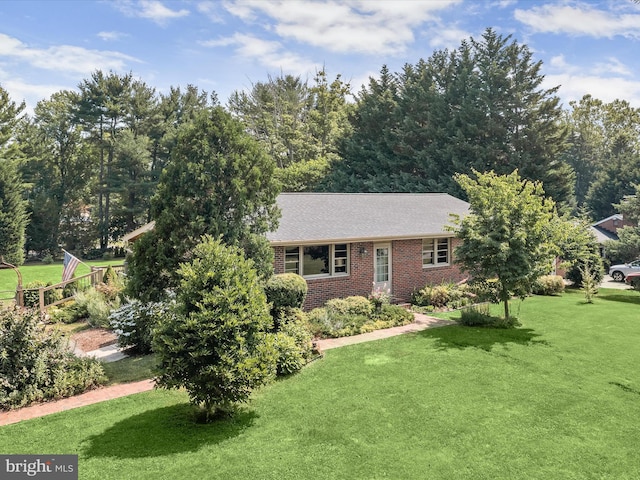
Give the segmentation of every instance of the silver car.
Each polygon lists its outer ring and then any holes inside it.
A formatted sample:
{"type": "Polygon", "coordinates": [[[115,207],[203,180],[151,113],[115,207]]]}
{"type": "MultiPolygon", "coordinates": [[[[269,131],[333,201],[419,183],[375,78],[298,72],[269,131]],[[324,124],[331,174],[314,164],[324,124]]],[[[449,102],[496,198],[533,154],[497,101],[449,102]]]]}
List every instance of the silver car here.
{"type": "Polygon", "coordinates": [[[634,272],[640,272],[640,259],[629,263],[617,265],[614,265],[609,268],[609,274],[613,279],[615,281],[624,281],[627,274],[634,272]]]}

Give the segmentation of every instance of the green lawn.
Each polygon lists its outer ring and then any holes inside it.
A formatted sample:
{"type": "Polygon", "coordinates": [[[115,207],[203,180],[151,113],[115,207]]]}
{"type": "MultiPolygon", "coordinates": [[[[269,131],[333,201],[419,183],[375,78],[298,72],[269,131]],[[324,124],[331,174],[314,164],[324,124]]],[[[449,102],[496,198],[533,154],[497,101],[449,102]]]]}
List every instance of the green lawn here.
{"type": "Polygon", "coordinates": [[[569,292],[560,297],[533,297],[522,303],[519,314],[523,326],[512,331],[451,326],[333,350],[297,375],[263,388],[237,418],[208,425],[194,425],[184,392],[153,391],[0,428],[0,453],[78,453],[81,479],[500,479],[640,479],[640,296],[638,292],[603,289],[593,305],[584,304],[581,292],[569,292]]]}
{"type": "MultiPolygon", "coordinates": [[[[38,280],[45,282],[58,283],[62,281],[62,273],[63,269],[62,262],[57,262],[48,265],[42,264],[30,264],[19,267],[23,280],[23,285],[38,280]]],[[[0,272],[0,292],[9,291],[15,291],[17,284],[17,274],[11,269],[2,269],[0,272]]],[[[90,273],[90,268],[86,265],[95,266],[118,265],[123,263],[125,259],[87,261],[84,264],[79,264],[75,272],[75,276],[80,276],[90,273]]],[[[0,294],[2,297],[11,295],[0,294]]]]}

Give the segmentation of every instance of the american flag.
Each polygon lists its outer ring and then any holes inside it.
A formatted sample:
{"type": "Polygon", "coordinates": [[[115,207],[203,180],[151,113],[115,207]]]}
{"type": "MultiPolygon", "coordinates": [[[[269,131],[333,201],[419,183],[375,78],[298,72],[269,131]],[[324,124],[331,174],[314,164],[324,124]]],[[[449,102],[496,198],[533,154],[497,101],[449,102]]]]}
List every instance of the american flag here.
{"type": "Polygon", "coordinates": [[[79,263],[81,263],[79,259],[66,251],[62,250],[64,251],[63,269],[62,280],[63,282],[71,279],[79,263]]]}

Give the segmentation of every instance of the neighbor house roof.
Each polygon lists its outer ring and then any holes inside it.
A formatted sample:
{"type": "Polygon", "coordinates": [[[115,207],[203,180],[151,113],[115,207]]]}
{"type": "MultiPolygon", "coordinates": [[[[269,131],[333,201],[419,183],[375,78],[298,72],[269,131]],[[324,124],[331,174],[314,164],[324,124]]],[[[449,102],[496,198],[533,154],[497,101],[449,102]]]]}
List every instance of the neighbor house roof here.
{"type": "Polygon", "coordinates": [[[619,236],[615,233],[600,227],[596,225],[594,225],[589,228],[595,237],[598,243],[603,243],[609,240],[619,240],[619,236]]]}
{"type": "Polygon", "coordinates": [[[600,220],[592,224],[593,226],[597,226],[605,223],[611,220],[614,220],[623,221],[623,216],[620,214],[614,214],[610,216],[600,220]]]}
{"type": "Polygon", "coordinates": [[[285,193],[278,196],[277,203],[282,213],[277,231],[266,234],[268,239],[274,245],[346,242],[370,240],[387,240],[452,235],[444,227],[452,224],[450,214],[466,215],[470,204],[444,193],[285,193]]]}
{"type": "Polygon", "coordinates": [[[124,234],[123,241],[126,242],[133,242],[135,241],[144,234],[152,230],[155,226],[155,220],[148,223],[125,235],[124,234]]]}

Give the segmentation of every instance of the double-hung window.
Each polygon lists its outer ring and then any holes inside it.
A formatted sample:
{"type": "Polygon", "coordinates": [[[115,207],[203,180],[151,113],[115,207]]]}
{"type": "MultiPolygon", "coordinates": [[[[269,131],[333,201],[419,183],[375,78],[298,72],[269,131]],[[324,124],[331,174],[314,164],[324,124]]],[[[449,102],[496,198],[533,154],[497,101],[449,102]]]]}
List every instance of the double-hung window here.
{"type": "Polygon", "coordinates": [[[450,262],[450,238],[425,238],[422,242],[422,261],[423,267],[439,266],[448,265],[450,262]]]}
{"type": "Polygon", "coordinates": [[[285,272],[290,273],[296,273],[305,277],[348,275],[348,271],[349,259],[349,251],[348,244],[333,244],[331,245],[314,245],[285,247],[285,272]]]}

